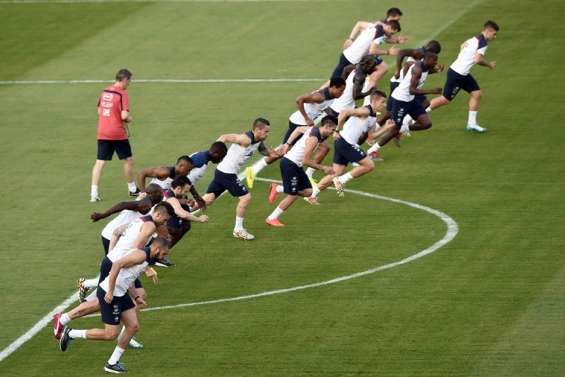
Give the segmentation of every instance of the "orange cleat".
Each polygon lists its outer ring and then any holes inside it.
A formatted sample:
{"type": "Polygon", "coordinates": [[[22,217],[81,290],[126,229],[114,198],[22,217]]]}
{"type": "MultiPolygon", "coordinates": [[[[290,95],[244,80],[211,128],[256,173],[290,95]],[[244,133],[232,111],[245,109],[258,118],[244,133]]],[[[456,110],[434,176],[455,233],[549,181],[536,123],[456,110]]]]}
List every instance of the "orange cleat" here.
{"type": "Polygon", "coordinates": [[[265,221],[267,225],[274,227],[284,227],[285,225],[278,220],[280,219],[271,219],[267,218],[265,221]]]}
{"type": "Polygon", "coordinates": [[[277,195],[277,190],[276,192],[277,184],[275,183],[271,183],[270,189],[270,193],[268,199],[269,203],[272,204],[275,202],[277,195]]]}

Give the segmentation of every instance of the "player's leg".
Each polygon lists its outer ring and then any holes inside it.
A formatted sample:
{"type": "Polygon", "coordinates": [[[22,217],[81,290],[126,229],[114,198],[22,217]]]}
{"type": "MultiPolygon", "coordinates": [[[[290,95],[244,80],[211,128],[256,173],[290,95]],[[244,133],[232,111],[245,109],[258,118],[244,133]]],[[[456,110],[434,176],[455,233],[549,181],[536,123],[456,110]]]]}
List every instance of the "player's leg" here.
{"type": "Polygon", "coordinates": [[[342,190],[346,183],[355,178],[361,177],[361,176],[371,172],[374,168],[374,163],[371,158],[368,156],[356,162],[358,165],[349,172],[338,176],[334,178],[334,184],[337,180],[341,186],[342,190]]]}
{"type": "Polygon", "coordinates": [[[334,178],[337,176],[342,175],[347,165],[346,164],[342,164],[334,163],[332,167],[333,169],[333,174],[329,174],[323,177],[318,184],[318,191],[313,193],[312,195],[316,196],[322,191],[329,187],[332,183],[334,178]]]}
{"type": "Polygon", "coordinates": [[[107,161],[111,160],[114,152],[114,148],[112,142],[108,140],[97,140],[97,158],[94,165],[92,169],[91,180],[91,202],[94,202],[102,200],[99,194],[99,185],[102,171],[107,161]]]}
{"type": "Polygon", "coordinates": [[[136,196],[139,194],[139,190],[136,185],[135,181],[134,170],[134,162],[132,150],[128,139],[124,140],[118,140],[114,142],[115,148],[117,154],[119,159],[123,161],[123,165],[124,175],[127,183],[129,195],[132,196],[136,196]]]}
{"type": "Polygon", "coordinates": [[[462,89],[468,92],[470,96],[469,101],[469,105],[468,120],[466,128],[467,131],[472,131],[480,133],[486,132],[488,130],[480,126],[477,122],[477,116],[482,96],[482,92],[477,82],[471,74],[467,75],[462,89]]]}
{"type": "MultiPolygon", "coordinates": [[[[329,152],[330,151],[330,147],[328,146],[326,141],[323,142],[318,144],[314,157],[314,161],[319,164],[323,161],[329,152]]],[[[310,178],[312,178],[316,170],[317,169],[310,168],[310,167],[306,169],[306,175],[310,178]]],[[[311,183],[315,184],[312,179],[311,183]]]]}
{"type": "Polygon", "coordinates": [[[236,215],[234,228],[233,233],[235,238],[246,240],[253,240],[254,236],[247,232],[244,226],[244,221],[246,210],[250,203],[252,198],[251,194],[248,192],[238,198],[238,203],[236,207],[236,215]]]}

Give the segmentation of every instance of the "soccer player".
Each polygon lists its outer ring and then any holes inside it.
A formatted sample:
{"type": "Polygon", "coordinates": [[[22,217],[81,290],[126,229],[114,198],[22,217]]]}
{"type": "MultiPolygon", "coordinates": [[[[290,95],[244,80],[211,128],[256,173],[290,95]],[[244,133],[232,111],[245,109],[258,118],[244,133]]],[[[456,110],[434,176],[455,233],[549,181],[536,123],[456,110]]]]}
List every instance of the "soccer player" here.
{"type": "Polygon", "coordinates": [[[267,218],[266,222],[269,226],[278,227],[282,227],[285,225],[279,221],[279,217],[297,200],[298,196],[309,197],[312,193],[312,186],[302,167],[304,165],[318,170],[322,170],[325,174],[333,174],[332,167],[321,165],[316,162],[313,156],[314,151],[318,145],[326,140],[329,136],[335,132],[337,125],[337,119],[332,116],[324,116],[319,127],[311,126],[302,126],[295,129],[289,138],[289,144],[293,144],[292,148],[287,152],[281,160],[280,165],[283,185],[271,184],[271,192],[269,196],[269,202],[272,204],[275,200],[278,192],[285,192],[287,195],[267,218]]]}
{"type": "Polygon", "coordinates": [[[221,163],[217,166],[213,180],[208,187],[207,192],[203,197],[207,205],[211,205],[219,196],[227,190],[233,197],[237,197],[239,200],[236,210],[236,217],[233,235],[236,239],[247,240],[253,240],[255,237],[244,228],[244,219],[246,210],[251,200],[251,195],[238,177],[238,173],[246,162],[250,159],[254,152],[258,150],[263,156],[273,156],[277,153],[269,149],[264,143],[268,136],[270,131],[270,124],[268,120],[263,118],[257,118],[253,123],[251,130],[242,134],[228,134],[220,136],[219,141],[226,143],[231,143],[226,156],[221,163]]]}
{"type": "Polygon", "coordinates": [[[496,68],[496,62],[486,60],[484,56],[486,53],[488,41],[495,40],[499,27],[496,22],[488,20],[484,25],[482,32],[476,36],[466,40],[462,45],[458,57],[449,68],[442,96],[432,99],[427,111],[430,111],[442,106],[449,104],[455,97],[461,88],[470,94],[469,105],[468,120],[466,130],[481,133],[486,132],[487,129],[478,125],[477,120],[477,115],[482,94],[478,83],[470,73],[471,68],[476,64],[492,69],[496,68]]]}
{"type": "MultiPolygon", "coordinates": [[[[276,150],[282,155],[292,144],[287,141],[295,129],[305,126],[311,127],[314,126],[314,122],[323,112],[327,108],[332,104],[334,100],[342,95],[345,89],[345,80],[340,77],[331,79],[329,87],[299,96],[296,100],[297,109],[289,118],[287,131],[283,138],[282,143],[276,150]]],[[[280,158],[278,155],[271,157],[265,157],[256,162],[253,166],[246,168],[246,181],[249,188],[252,188],[255,177],[262,169],[271,164],[280,158]]],[[[314,161],[319,165],[329,151],[329,147],[324,143],[319,143],[314,161]]]]}
{"type": "Polygon", "coordinates": [[[138,186],[141,192],[145,192],[145,183],[147,178],[154,178],[151,182],[159,185],[164,190],[168,190],[172,181],[178,176],[187,176],[193,168],[194,166],[192,159],[187,155],[182,155],[177,160],[175,166],[167,166],[144,168],[138,174],[138,186]]]}
{"type": "Polygon", "coordinates": [[[190,155],[193,163],[193,168],[190,172],[188,177],[193,187],[198,181],[205,173],[209,162],[216,164],[220,163],[223,160],[227,153],[227,148],[224,142],[215,141],[208,150],[194,153],[190,155]]]}
{"type": "Polygon", "coordinates": [[[102,171],[107,161],[111,160],[115,151],[119,159],[124,161],[124,172],[127,183],[130,196],[135,196],[139,193],[134,180],[133,165],[133,158],[131,146],[128,139],[128,130],[127,125],[131,123],[133,119],[130,113],[129,102],[129,97],[126,89],[131,84],[132,73],[126,69],[120,69],[115,76],[115,83],[103,90],[98,101],[98,114],[99,118],[98,122],[97,139],[98,148],[96,161],[92,170],[91,193],[91,202],[101,201],[99,193],[99,184],[102,171]]]}
{"type": "Polygon", "coordinates": [[[97,296],[100,307],[102,320],[105,325],[104,329],[96,328],[85,330],[79,330],[65,327],[59,341],[60,350],[65,353],[72,339],[79,339],[109,341],[116,339],[120,333],[122,323],[125,329],[118,341],[117,345],[104,367],[105,372],[117,374],[125,373],[127,370],[119,361],[130,341],[139,329],[139,322],[137,316],[136,305],[128,293],[135,280],[151,265],[168,254],[168,246],[167,241],[161,238],[156,238],[149,247],[128,249],[123,256],[113,262],[108,275],[100,284],[97,290],[97,296]]]}
{"type": "MultiPolygon", "coordinates": [[[[353,28],[348,38],[343,45],[344,50],[350,46],[351,46],[357,35],[369,27],[373,25],[378,24],[384,25],[387,21],[399,21],[403,14],[399,8],[393,7],[395,8],[388,8],[385,19],[373,22],[362,21],[358,21],[353,28]]],[[[405,36],[391,36],[385,40],[388,43],[395,44],[400,43],[404,43],[409,39],[405,36]]]]}

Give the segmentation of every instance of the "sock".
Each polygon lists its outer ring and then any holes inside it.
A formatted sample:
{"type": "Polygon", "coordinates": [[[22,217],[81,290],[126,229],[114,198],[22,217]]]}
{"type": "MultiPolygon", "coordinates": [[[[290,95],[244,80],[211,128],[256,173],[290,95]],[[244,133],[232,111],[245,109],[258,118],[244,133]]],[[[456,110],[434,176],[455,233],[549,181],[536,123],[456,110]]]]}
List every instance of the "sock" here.
{"type": "Polygon", "coordinates": [[[256,175],[268,165],[266,161],[266,158],[262,158],[253,165],[252,168],[254,172],[255,176],[256,175]]]}
{"type": "Polygon", "coordinates": [[[268,217],[269,220],[273,220],[278,219],[280,215],[285,211],[281,209],[277,206],[274,210],[268,217]]]}
{"type": "Polygon", "coordinates": [[[373,147],[372,145],[367,151],[367,154],[369,154],[373,152],[378,151],[381,147],[378,142],[374,144],[373,143],[373,147]]]}
{"type": "Polygon", "coordinates": [[[310,167],[306,169],[306,175],[311,178],[312,178],[316,170],[317,169],[314,169],[310,167]]]}
{"type": "Polygon", "coordinates": [[[90,279],[87,279],[83,282],[83,286],[87,288],[93,288],[98,286],[98,278],[94,278],[90,279]]]}
{"type": "Polygon", "coordinates": [[[60,319],[61,325],[62,323],[65,327],[71,320],[68,314],[66,313],[65,313],[61,315],[60,319]]]}
{"type": "Polygon", "coordinates": [[[243,229],[243,225],[244,219],[243,217],[236,216],[236,218],[234,230],[238,231],[239,230],[243,229]]]}
{"type": "Polygon", "coordinates": [[[429,106],[424,110],[428,113],[432,111],[432,110],[430,106],[429,106]]]}
{"type": "Polygon", "coordinates": [[[340,183],[345,184],[352,179],[353,179],[353,175],[352,177],[351,173],[347,173],[343,175],[342,175],[337,178],[340,183]]]}
{"type": "Polygon", "coordinates": [[[128,187],[128,190],[131,192],[135,192],[137,191],[137,187],[135,183],[136,182],[129,182],[127,183],[128,187]]]}
{"type": "Polygon", "coordinates": [[[69,335],[70,338],[73,339],[87,339],[87,338],[86,334],[87,330],[70,330],[69,335]]]}
{"type": "Polygon", "coordinates": [[[477,125],[477,124],[476,120],[478,111],[469,111],[468,116],[468,125],[477,125]]]}
{"type": "Polygon", "coordinates": [[[315,198],[320,194],[321,190],[316,186],[312,188],[313,190],[311,197],[311,198],[315,198]]]}
{"type": "Polygon", "coordinates": [[[279,193],[283,193],[284,191],[284,187],[281,185],[277,185],[276,188],[276,192],[279,193]]]}
{"type": "Polygon", "coordinates": [[[98,190],[98,185],[92,185],[91,188],[91,196],[94,197],[99,195],[98,190]]]}
{"type": "Polygon", "coordinates": [[[108,360],[108,364],[113,365],[117,363],[122,355],[125,351],[125,349],[123,349],[118,346],[117,345],[112,354],[108,360]]]}

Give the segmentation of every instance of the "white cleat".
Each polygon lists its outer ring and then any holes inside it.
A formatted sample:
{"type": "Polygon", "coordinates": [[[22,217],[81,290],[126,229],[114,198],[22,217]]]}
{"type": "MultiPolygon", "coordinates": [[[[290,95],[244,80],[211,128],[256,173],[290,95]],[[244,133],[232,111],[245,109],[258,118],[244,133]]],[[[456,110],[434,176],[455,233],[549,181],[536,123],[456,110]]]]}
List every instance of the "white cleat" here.
{"type": "Polygon", "coordinates": [[[340,197],[343,197],[344,195],[344,189],[343,185],[336,176],[334,179],[333,177],[333,183],[335,187],[337,195],[340,197]]]}
{"type": "Polygon", "coordinates": [[[91,202],[97,202],[102,201],[102,198],[100,196],[96,195],[97,196],[91,196],[90,201],[91,202]]]}
{"type": "Polygon", "coordinates": [[[132,337],[130,341],[129,342],[128,347],[134,349],[143,349],[144,347],[144,345],[136,339],[132,337]]]}
{"type": "Polygon", "coordinates": [[[476,124],[474,125],[469,125],[469,123],[466,127],[466,131],[472,132],[483,133],[487,132],[489,130],[486,128],[484,128],[476,124]]]}
{"type": "Polygon", "coordinates": [[[255,239],[255,236],[251,234],[245,229],[240,229],[242,230],[235,230],[233,231],[233,235],[236,239],[247,240],[251,240],[255,239]]]}
{"type": "Polygon", "coordinates": [[[78,294],[79,302],[82,303],[86,301],[86,297],[88,296],[89,290],[88,288],[84,286],[84,283],[86,279],[82,277],[77,280],[76,286],[78,291],[78,294]]]}

